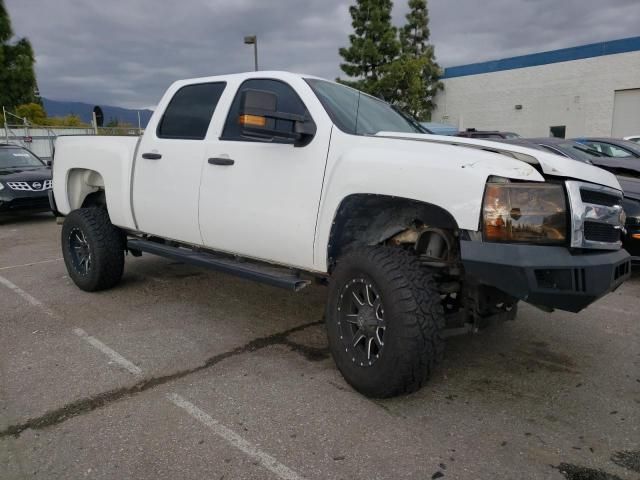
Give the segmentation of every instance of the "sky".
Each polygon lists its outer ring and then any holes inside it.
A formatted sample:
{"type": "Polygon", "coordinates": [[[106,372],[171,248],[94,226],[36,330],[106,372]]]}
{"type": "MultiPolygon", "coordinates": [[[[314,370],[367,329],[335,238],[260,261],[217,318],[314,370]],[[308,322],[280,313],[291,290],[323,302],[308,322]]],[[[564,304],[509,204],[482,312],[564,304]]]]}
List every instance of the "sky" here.
{"type": "MultiPolygon", "coordinates": [[[[152,107],[157,104],[165,89],[177,79],[253,70],[253,47],[242,43],[245,35],[257,34],[260,69],[295,71],[333,79],[340,75],[338,48],[347,45],[351,26],[348,10],[351,0],[5,0],[16,36],[30,38],[36,54],[36,71],[41,95],[51,99],[80,101],[133,108],[152,107]]],[[[640,35],[640,0],[429,0],[431,36],[438,62],[445,67],[640,35]]],[[[400,26],[408,9],[406,0],[395,0],[394,23],[400,26]]]]}

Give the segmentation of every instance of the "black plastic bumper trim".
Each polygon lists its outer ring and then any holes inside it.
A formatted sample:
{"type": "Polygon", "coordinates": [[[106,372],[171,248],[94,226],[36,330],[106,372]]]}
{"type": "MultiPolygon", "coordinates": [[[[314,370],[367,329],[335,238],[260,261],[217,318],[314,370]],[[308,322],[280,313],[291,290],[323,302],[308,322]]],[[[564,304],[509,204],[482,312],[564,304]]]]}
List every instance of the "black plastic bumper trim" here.
{"type": "Polygon", "coordinates": [[[462,240],[461,245],[461,255],[466,275],[472,277],[480,283],[493,286],[517,298],[537,305],[574,312],[580,311],[599,298],[618,287],[630,276],[631,268],[630,255],[624,250],[574,254],[564,247],[502,244],[462,240]]]}

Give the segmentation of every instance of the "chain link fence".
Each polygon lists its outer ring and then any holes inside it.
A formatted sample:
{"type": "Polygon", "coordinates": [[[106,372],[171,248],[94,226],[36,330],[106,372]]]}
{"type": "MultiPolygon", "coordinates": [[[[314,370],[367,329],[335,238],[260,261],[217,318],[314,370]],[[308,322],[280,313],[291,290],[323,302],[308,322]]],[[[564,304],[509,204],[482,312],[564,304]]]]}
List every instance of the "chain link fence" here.
{"type": "Polygon", "coordinates": [[[51,160],[54,152],[56,139],[60,136],[81,135],[130,136],[140,136],[144,129],[130,126],[121,127],[67,126],[52,126],[36,125],[5,110],[5,122],[0,131],[0,143],[14,144],[25,147],[44,160],[51,160]]]}

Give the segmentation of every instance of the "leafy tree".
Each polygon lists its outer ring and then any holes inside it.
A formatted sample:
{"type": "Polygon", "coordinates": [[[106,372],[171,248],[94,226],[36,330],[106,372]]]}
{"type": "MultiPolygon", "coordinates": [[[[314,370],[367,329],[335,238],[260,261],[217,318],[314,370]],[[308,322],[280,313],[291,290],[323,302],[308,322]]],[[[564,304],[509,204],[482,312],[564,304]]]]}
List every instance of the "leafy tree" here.
{"type": "Polygon", "coordinates": [[[341,82],[387,100],[419,119],[428,119],[434,106],[433,97],[443,86],[439,80],[441,70],[435,59],[434,48],[429,42],[430,33],[428,25],[429,20],[426,0],[409,0],[410,11],[406,16],[407,23],[398,31],[391,23],[392,2],[388,0],[357,0],[355,5],[350,8],[354,33],[349,37],[351,46],[339,50],[345,62],[340,65],[342,70],[355,80],[348,81],[337,79],[341,82]]]}
{"type": "Polygon", "coordinates": [[[4,0],[0,0],[0,105],[12,108],[18,105],[30,103],[41,103],[37,93],[37,84],[33,66],[35,61],[34,53],[30,43],[26,38],[22,38],[12,43],[13,33],[9,16],[4,4],[4,0]]]}
{"type": "Polygon", "coordinates": [[[46,113],[44,109],[40,104],[34,103],[29,103],[18,106],[15,110],[15,115],[22,118],[26,118],[31,124],[42,125],[46,124],[47,118],[46,113]]]}
{"type": "Polygon", "coordinates": [[[386,66],[394,60],[400,52],[400,46],[397,36],[397,29],[391,24],[391,12],[394,3],[390,0],[356,0],[356,5],[350,7],[350,11],[354,33],[349,36],[350,46],[339,50],[340,54],[345,61],[339,66],[347,76],[356,79],[349,81],[337,79],[345,84],[349,85],[376,96],[380,94],[380,82],[386,73],[386,66]]]}
{"type": "Polygon", "coordinates": [[[427,119],[435,106],[433,99],[438,90],[443,89],[443,84],[439,80],[442,71],[435,59],[434,47],[429,42],[430,35],[427,0],[409,0],[410,11],[406,16],[407,22],[400,31],[400,40],[402,51],[400,58],[396,61],[396,65],[392,66],[395,91],[390,93],[390,99],[396,103],[409,113],[420,119],[427,119]]]}
{"type": "Polygon", "coordinates": [[[54,126],[82,127],[87,127],[88,125],[82,121],[82,120],[78,115],[74,114],[69,114],[62,117],[48,117],[45,121],[45,125],[56,127],[54,126]]]}
{"type": "Polygon", "coordinates": [[[430,105],[431,99],[422,74],[427,66],[427,60],[423,57],[415,57],[404,53],[385,67],[385,75],[379,83],[379,92],[384,99],[397,106],[405,112],[421,120],[425,118],[431,109],[430,105]]]}

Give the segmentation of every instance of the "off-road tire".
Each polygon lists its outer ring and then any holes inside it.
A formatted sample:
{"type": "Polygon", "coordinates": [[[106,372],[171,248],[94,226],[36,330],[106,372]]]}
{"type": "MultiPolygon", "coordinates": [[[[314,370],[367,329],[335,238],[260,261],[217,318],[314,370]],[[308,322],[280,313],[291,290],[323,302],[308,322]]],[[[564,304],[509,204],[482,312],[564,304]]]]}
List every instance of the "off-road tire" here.
{"type": "Polygon", "coordinates": [[[63,255],[69,276],[80,289],[90,292],[103,290],[111,288],[118,284],[123,274],[124,266],[125,236],[123,232],[112,224],[106,209],[99,207],[91,207],[74,210],[64,220],[61,237],[63,255]],[[71,237],[78,230],[82,233],[91,255],[91,264],[86,272],[80,272],[74,261],[71,237]]]}
{"type": "Polygon", "coordinates": [[[382,247],[365,247],[346,254],[339,259],[330,279],[326,316],[326,324],[330,349],[338,368],[351,386],[364,395],[376,398],[384,398],[414,392],[423,386],[429,378],[436,364],[443,360],[444,342],[441,334],[445,321],[440,297],[433,276],[429,270],[421,266],[415,255],[410,252],[396,248],[382,247]],[[346,331],[339,323],[345,314],[337,309],[345,302],[341,297],[350,282],[363,277],[378,289],[385,313],[384,345],[380,351],[380,356],[372,364],[360,363],[349,349],[350,345],[340,336],[346,331]]]}

